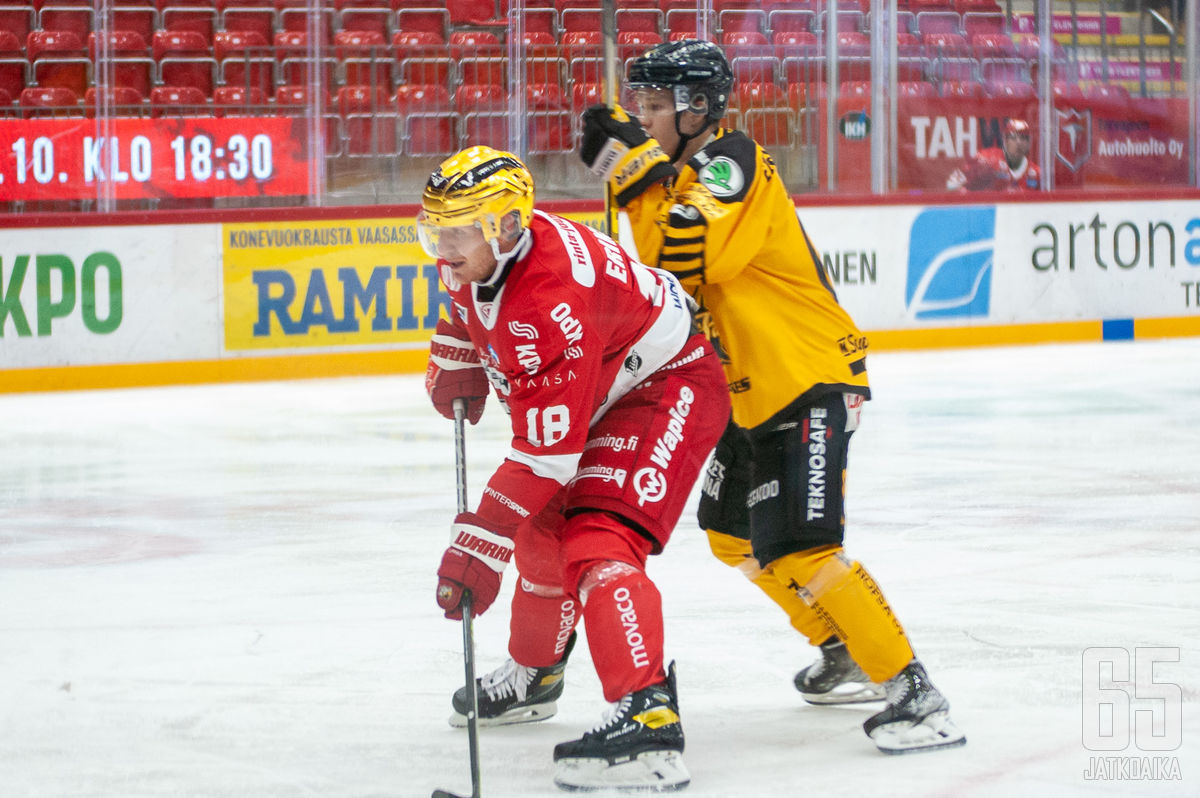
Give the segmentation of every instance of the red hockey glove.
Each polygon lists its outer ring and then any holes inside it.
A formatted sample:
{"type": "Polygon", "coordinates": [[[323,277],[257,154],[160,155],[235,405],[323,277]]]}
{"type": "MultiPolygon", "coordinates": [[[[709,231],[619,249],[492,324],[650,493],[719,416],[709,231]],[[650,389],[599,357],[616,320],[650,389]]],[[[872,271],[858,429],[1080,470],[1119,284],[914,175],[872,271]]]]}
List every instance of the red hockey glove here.
{"type": "Polygon", "coordinates": [[[659,143],[648,136],[640,124],[629,116],[618,104],[613,110],[603,105],[594,105],[582,114],[582,136],[580,156],[589,170],[610,182],[617,204],[623,206],[634,200],[650,186],[677,174],[659,143]]]}
{"type": "Polygon", "coordinates": [[[447,618],[458,619],[462,618],[461,603],[464,590],[470,590],[473,601],[473,614],[480,615],[493,603],[499,591],[503,571],[513,556],[514,542],[481,526],[483,519],[473,513],[467,512],[458,514],[452,526],[451,543],[444,554],[438,572],[437,603],[444,611],[447,618]]]}
{"type": "Polygon", "coordinates": [[[472,424],[476,424],[481,417],[489,389],[489,384],[474,345],[468,340],[458,337],[456,328],[444,319],[439,319],[431,345],[425,380],[425,386],[435,408],[443,417],[454,419],[453,405],[454,399],[465,398],[467,403],[466,419],[472,424]]]}

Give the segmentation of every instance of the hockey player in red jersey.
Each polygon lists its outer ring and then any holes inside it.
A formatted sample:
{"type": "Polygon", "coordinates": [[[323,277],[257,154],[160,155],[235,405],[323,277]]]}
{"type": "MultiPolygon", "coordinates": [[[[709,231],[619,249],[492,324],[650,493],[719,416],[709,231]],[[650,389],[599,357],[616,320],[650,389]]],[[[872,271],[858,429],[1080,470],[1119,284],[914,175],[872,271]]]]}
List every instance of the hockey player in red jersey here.
{"type": "Polygon", "coordinates": [[[1041,169],[1029,159],[1031,136],[1028,123],[1019,119],[1009,119],[1004,130],[1003,146],[983,149],[952,172],[947,180],[947,189],[961,192],[981,190],[1019,192],[1041,190],[1041,169]]]}
{"type": "MultiPolygon", "coordinates": [[[[576,621],[585,622],[589,647],[606,700],[618,704],[598,727],[555,748],[556,784],[566,789],[629,788],[679,789],[688,783],[673,669],[664,665],[661,597],[644,570],[647,556],[661,552],[730,413],[722,366],[706,338],[694,332],[687,298],[673,275],[641,265],[606,236],[564,218],[534,210],[532,176],[515,155],[474,146],[444,161],[425,186],[417,229],[424,249],[435,258],[452,301],[450,318],[439,321],[432,343],[425,384],[436,410],[451,418],[454,399],[466,398],[471,423],[480,419],[490,383],[512,416],[512,450],[488,481],[476,510],[457,515],[438,573],[437,602],[448,618],[461,618],[462,592],[470,590],[477,614],[486,611],[497,595],[505,566],[515,558],[519,581],[513,597],[508,663],[480,679],[480,722],[514,711],[533,721],[552,712],[576,621]]],[[[466,709],[458,692],[455,711],[466,709]]]]}

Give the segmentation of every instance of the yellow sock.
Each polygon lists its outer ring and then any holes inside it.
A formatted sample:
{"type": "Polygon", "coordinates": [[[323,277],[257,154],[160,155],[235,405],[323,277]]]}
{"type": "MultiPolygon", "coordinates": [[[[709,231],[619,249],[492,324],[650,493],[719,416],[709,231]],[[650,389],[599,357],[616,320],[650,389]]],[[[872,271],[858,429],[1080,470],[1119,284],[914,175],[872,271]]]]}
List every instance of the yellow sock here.
{"type": "Polygon", "coordinates": [[[840,546],[830,546],[791,554],[772,562],[766,570],[811,607],[813,611],[847,647],[851,656],[874,682],[883,682],[900,672],[913,658],[913,652],[905,633],[875,581],[860,563],[849,561],[840,546]]]}
{"type": "Polygon", "coordinates": [[[829,638],[833,632],[796,592],[789,589],[774,575],[761,569],[752,553],[751,544],[749,540],[708,529],[707,533],[711,550],[718,560],[737,569],[759,588],[786,613],[792,626],[809,640],[816,647],[829,638]]]}

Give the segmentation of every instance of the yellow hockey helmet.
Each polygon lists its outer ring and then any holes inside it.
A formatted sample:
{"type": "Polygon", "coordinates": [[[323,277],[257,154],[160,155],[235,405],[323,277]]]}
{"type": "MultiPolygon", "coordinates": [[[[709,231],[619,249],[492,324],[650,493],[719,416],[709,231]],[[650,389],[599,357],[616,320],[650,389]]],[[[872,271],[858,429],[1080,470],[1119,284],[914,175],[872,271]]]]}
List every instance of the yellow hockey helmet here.
{"type": "Polygon", "coordinates": [[[499,257],[499,238],[501,234],[501,220],[516,211],[522,229],[528,226],[532,219],[534,200],[533,178],[527,168],[515,155],[484,146],[472,146],[444,161],[431,175],[422,194],[422,210],[417,220],[418,231],[422,246],[431,257],[438,257],[437,244],[443,228],[477,227],[499,257]]]}

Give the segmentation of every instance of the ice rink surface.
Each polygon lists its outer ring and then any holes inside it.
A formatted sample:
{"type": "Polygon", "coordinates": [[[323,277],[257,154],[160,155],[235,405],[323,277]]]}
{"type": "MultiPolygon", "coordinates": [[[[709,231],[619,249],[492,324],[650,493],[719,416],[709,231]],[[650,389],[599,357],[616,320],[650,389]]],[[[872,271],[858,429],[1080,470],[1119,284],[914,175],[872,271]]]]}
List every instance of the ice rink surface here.
{"type": "MultiPolygon", "coordinates": [[[[0,797],[44,798],[428,796],[438,786],[469,794],[466,734],[448,727],[449,697],[462,678],[460,625],[443,619],[434,602],[434,576],[455,507],[452,426],[429,407],[419,376],[0,396],[0,797]]],[[[664,595],[668,656],[677,660],[692,798],[887,796],[1198,796],[1200,783],[1200,339],[872,354],[873,398],[851,448],[847,547],[878,579],[969,739],[965,748],[903,757],[881,755],[861,731],[861,721],[880,705],[823,709],[804,704],[791,678],[815,653],[741,575],[714,560],[694,519],[695,494],[669,548],[649,566],[664,595]],[[1179,662],[1161,661],[1140,679],[1177,686],[1183,699],[1181,747],[1155,752],[1147,732],[1117,752],[1085,749],[1085,648],[1177,648],[1179,662]],[[1091,756],[1173,757],[1180,780],[1087,780],[1091,756]]],[[[605,706],[584,644],[571,661],[558,715],[545,724],[481,731],[484,796],[520,798],[562,795],[552,784],[551,748],[597,723],[605,706]]],[[[495,404],[467,434],[471,503],[507,448],[507,419],[495,404]]],[[[475,624],[480,673],[505,658],[511,569],[500,602],[475,624]]],[[[1134,702],[1162,725],[1179,716],[1160,702],[1134,702]]]]}

